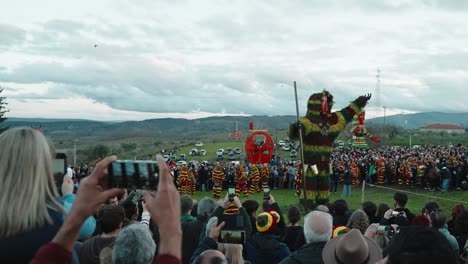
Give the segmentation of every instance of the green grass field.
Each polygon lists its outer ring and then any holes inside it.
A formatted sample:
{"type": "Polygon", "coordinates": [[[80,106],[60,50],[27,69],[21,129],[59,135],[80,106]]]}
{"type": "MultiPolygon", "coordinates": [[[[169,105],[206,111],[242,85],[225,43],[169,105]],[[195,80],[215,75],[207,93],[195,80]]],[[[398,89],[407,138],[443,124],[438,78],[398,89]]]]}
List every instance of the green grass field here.
{"type": "MultiPolygon", "coordinates": [[[[459,202],[463,203],[468,208],[468,191],[454,191],[445,193],[439,192],[418,191],[418,190],[406,188],[399,188],[403,191],[408,191],[408,200],[407,207],[415,214],[420,214],[422,209],[426,202],[433,201],[438,203],[441,208],[447,215],[450,220],[451,209],[453,205],[459,202]]],[[[396,190],[391,190],[375,187],[366,186],[364,201],[372,201],[377,204],[384,203],[388,204],[393,209],[393,196],[396,190]]],[[[295,196],[293,190],[271,190],[271,193],[282,209],[285,211],[291,206],[295,205],[299,205],[299,198],[295,196]]],[[[352,191],[352,196],[345,199],[348,203],[350,209],[357,209],[361,208],[361,187],[353,186],[352,191]]],[[[248,199],[253,199],[257,201],[261,204],[263,196],[263,193],[256,193],[246,198],[240,195],[241,202],[248,199]]],[[[197,192],[191,197],[197,200],[200,200],[205,197],[212,197],[212,192],[197,192]]],[[[338,192],[330,197],[331,202],[342,198],[338,192]]],[[[223,191],[223,198],[226,194],[226,191],[223,191]]],[[[341,186],[339,186],[339,191],[342,191],[341,186]]]]}

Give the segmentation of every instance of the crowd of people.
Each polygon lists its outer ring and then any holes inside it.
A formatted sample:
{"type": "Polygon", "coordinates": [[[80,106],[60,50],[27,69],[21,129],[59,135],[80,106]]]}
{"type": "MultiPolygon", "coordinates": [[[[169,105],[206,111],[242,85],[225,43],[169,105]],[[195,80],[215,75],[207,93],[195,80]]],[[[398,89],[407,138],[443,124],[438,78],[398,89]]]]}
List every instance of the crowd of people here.
{"type": "MultiPolygon", "coordinates": [[[[332,155],[329,180],[330,184],[330,192],[336,193],[342,184],[342,196],[351,196],[351,186],[359,184],[365,181],[369,184],[386,185],[395,185],[407,188],[418,188],[422,190],[446,192],[456,190],[468,190],[468,148],[463,146],[448,147],[440,146],[431,146],[418,148],[398,147],[383,147],[376,149],[350,148],[334,148],[332,155]]],[[[175,183],[180,186],[179,176],[184,175],[183,179],[187,179],[187,185],[192,186],[189,192],[183,192],[191,195],[195,190],[202,191],[215,191],[214,197],[219,199],[219,193],[222,189],[226,189],[230,186],[238,186],[241,180],[242,191],[245,196],[266,187],[273,189],[294,189],[299,190],[302,179],[300,175],[300,162],[289,160],[276,159],[268,164],[249,164],[245,165],[228,162],[223,164],[204,162],[200,164],[189,164],[188,167],[175,165],[171,168],[175,183]]]]}
{"type": "MultiPolygon", "coordinates": [[[[250,188],[238,185],[238,194],[221,196],[215,187],[216,199],[206,197],[197,202],[187,194],[181,195],[177,185],[177,169],[171,169],[162,157],[158,155],[159,179],[157,191],[124,190],[107,187],[107,167],[118,158],[113,155],[95,163],[88,176],[75,179],[65,174],[58,187],[52,172],[53,149],[41,132],[28,128],[12,128],[0,135],[0,184],[3,188],[0,196],[0,263],[239,263],[468,263],[468,211],[463,204],[455,204],[451,212],[442,212],[435,201],[422,204],[420,212],[412,212],[405,207],[408,200],[406,193],[396,192],[392,201],[386,201],[392,206],[367,201],[359,208],[349,208],[345,199],[318,206],[311,212],[302,212],[300,208],[293,206],[283,212],[284,206],[271,195],[265,196],[261,204],[247,198],[250,188]]],[[[336,163],[349,163],[385,159],[403,162],[414,159],[423,163],[436,158],[443,166],[452,168],[449,157],[463,157],[461,164],[465,164],[464,149],[433,148],[416,154],[413,150],[339,150],[333,154],[336,163]]],[[[295,164],[280,164],[258,166],[224,168],[213,166],[212,170],[222,170],[227,178],[211,186],[237,185],[240,175],[247,175],[260,174],[253,182],[262,187],[282,188],[290,185],[296,176],[295,164]],[[283,169],[284,174],[276,176],[271,170],[278,167],[283,169]],[[274,177],[262,178],[262,171],[274,177]]],[[[196,179],[199,190],[209,187],[209,163],[191,172],[198,172],[196,179]],[[206,182],[201,181],[199,172],[206,165],[206,182]]],[[[391,174],[385,174],[382,184],[400,184],[391,174]]],[[[369,181],[380,179],[370,173],[365,173],[369,181]]],[[[460,163],[455,159],[454,172],[460,163]]]]}

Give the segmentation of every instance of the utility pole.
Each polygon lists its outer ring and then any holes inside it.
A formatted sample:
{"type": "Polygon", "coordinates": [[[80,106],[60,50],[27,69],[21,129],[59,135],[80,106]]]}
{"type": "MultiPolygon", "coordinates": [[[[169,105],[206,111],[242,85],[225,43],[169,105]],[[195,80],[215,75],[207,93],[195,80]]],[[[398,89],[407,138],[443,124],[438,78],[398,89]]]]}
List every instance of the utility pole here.
{"type": "Polygon", "coordinates": [[[74,166],[75,168],[76,166],[76,153],[77,143],[78,139],[75,139],[74,144],[74,164],[73,162],[74,166]]]}

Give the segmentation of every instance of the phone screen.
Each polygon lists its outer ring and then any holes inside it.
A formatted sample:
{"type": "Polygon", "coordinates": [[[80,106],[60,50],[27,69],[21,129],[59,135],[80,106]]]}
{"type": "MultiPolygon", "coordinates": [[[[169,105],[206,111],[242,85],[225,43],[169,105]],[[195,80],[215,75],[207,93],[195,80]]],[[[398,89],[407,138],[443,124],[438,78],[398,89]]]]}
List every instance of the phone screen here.
{"type": "Polygon", "coordinates": [[[54,177],[56,185],[56,186],[60,187],[62,184],[64,175],[66,174],[66,155],[63,153],[56,153],[55,157],[52,161],[52,170],[54,177]]]}
{"type": "Polygon", "coordinates": [[[148,160],[117,160],[109,165],[108,172],[108,188],[122,188],[133,189],[156,190],[158,181],[158,176],[159,170],[158,165],[156,161],[148,160]]]}
{"type": "Polygon", "coordinates": [[[230,202],[234,201],[235,192],[235,188],[233,187],[229,187],[228,190],[229,201],[232,201],[230,202]]]}
{"type": "Polygon", "coordinates": [[[263,188],[264,198],[265,199],[269,200],[270,198],[270,188],[263,188]]]}
{"type": "Polygon", "coordinates": [[[244,244],[245,242],[245,231],[243,230],[222,230],[221,229],[220,234],[218,237],[218,242],[222,243],[235,244],[244,244]]]}

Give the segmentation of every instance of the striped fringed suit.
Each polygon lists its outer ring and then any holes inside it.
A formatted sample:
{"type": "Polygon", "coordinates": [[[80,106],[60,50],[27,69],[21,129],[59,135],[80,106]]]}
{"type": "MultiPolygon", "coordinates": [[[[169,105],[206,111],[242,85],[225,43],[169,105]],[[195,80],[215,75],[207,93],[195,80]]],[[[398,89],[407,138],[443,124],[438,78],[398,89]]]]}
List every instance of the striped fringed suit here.
{"type": "Polygon", "coordinates": [[[252,194],[255,192],[259,192],[261,191],[259,186],[260,178],[260,174],[256,165],[252,165],[252,170],[250,174],[250,184],[249,193],[252,194]]]}
{"type": "Polygon", "coordinates": [[[237,196],[238,196],[241,191],[243,192],[244,196],[244,197],[248,197],[249,193],[248,192],[247,184],[248,180],[248,177],[245,171],[243,170],[238,171],[235,178],[236,184],[235,192],[237,196]]]}
{"type": "Polygon", "coordinates": [[[377,184],[381,185],[384,184],[385,174],[385,162],[383,158],[380,158],[380,159],[376,161],[377,175],[377,184]]]}
{"type": "Polygon", "coordinates": [[[220,198],[221,193],[222,189],[222,183],[224,179],[225,176],[223,170],[220,165],[217,165],[213,171],[212,173],[213,189],[213,197],[216,198],[220,198]]]}
{"type": "Polygon", "coordinates": [[[269,188],[269,171],[267,165],[264,165],[261,170],[261,176],[262,184],[262,188],[269,188]]]}
{"type": "Polygon", "coordinates": [[[304,158],[303,156],[306,181],[305,183],[308,197],[315,199],[316,204],[324,204],[328,201],[330,196],[329,171],[329,166],[332,150],[333,142],[352,119],[355,114],[359,114],[370,98],[369,96],[361,96],[354,101],[348,106],[342,110],[324,115],[320,112],[321,110],[322,97],[327,96],[329,104],[329,109],[332,109],[333,103],[333,96],[327,91],[322,91],[324,92],[311,95],[307,104],[308,110],[306,116],[300,118],[298,123],[292,124],[289,129],[289,136],[294,139],[299,139],[299,127],[302,127],[304,158]],[[315,163],[319,172],[316,176],[311,168],[315,163]]]}
{"type": "Polygon", "coordinates": [[[179,188],[180,195],[190,195],[191,189],[190,181],[187,168],[183,166],[180,174],[178,178],[179,188]]]}

